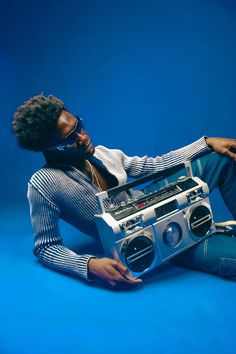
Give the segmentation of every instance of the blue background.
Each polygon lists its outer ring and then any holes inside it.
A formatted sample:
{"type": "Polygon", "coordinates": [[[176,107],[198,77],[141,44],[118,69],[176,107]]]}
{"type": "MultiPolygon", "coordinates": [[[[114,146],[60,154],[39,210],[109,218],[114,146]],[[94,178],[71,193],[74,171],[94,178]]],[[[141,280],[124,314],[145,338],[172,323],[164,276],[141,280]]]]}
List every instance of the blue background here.
{"type": "MultiPolygon", "coordinates": [[[[33,245],[26,196],[27,182],[32,173],[43,164],[42,155],[19,149],[11,130],[12,116],[17,107],[30,97],[43,91],[46,95],[53,94],[61,98],[72,113],[81,113],[94,143],[122,149],[129,155],[154,155],[161,154],[185,145],[204,135],[235,137],[236,41],[236,1],[230,0],[103,1],[82,0],[54,1],[24,1],[2,1],[0,5],[0,57],[1,137],[0,141],[1,161],[1,258],[2,280],[1,329],[0,353],[76,353],[101,352],[160,353],[215,352],[234,353],[236,343],[235,336],[231,331],[235,321],[235,283],[205,274],[168,265],[148,280],[143,287],[135,291],[123,292],[113,292],[95,287],[39,266],[32,254],[33,245]]],[[[216,192],[213,196],[213,210],[218,219],[230,217],[216,192]]],[[[76,230],[61,224],[65,238],[72,248],[80,239],[76,230]]],[[[85,249],[95,247],[85,236],[81,235],[85,249]]]]}

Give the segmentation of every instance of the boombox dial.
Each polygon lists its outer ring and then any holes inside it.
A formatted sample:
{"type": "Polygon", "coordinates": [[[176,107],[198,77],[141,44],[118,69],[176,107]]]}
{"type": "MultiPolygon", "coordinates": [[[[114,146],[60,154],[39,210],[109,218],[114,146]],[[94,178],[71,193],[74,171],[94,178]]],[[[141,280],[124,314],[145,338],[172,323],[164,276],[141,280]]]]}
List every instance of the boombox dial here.
{"type": "Polygon", "coordinates": [[[182,236],[182,230],[179,224],[175,222],[168,223],[163,233],[163,239],[164,243],[170,247],[175,247],[181,242],[182,236]]]}
{"type": "Polygon", "coordinates": [[[194,208],[190,214],[189,223],[190,228],[194,235],[198,236],[199,237],[206,236],[208,232],[211,228],[212,222],[212,218],[211,213],[208,207],[202,204],[194,208]]]}
{"type": "Polygon", "coordinates": [[[138,272],[142,272],[146,269],[149,268],[153,261],[155,256],[155,251],[153,242],[151,239],[144,235],[140,235],[130,241],[125,250],[124,255],[125,260],[127,265],[131,271],[138,272]]]}

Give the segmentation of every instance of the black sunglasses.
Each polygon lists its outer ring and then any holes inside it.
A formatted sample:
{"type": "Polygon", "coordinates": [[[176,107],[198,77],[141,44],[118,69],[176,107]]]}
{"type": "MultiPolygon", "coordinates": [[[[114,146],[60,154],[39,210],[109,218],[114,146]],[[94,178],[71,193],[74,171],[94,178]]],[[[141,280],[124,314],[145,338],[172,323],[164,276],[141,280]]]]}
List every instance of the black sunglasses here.
{"type": "Polygon", "coordinates": [[[60,142],[56,144],[52,143],[49,147],[46,148],[47,151],[59,150],[63,150],[62,151],[70,149],[75,142],[76,142],[78,134],[79,134],[84,130],[84,126],[82,118],[75,116],[77,119],[76,124],[73,130],[64,137],[60,142]]]}

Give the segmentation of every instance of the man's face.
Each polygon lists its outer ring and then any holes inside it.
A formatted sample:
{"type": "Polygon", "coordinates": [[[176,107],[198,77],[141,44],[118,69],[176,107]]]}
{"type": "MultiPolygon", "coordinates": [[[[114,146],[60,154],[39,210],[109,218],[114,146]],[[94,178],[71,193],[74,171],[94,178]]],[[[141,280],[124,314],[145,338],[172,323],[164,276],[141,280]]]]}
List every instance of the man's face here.
{"type": "MultiPolygon", "coordinates": [[[[57,131],[56,135],[58,136],[59,141],[63,140],[66,137],[73,131],[75,127],[77,122],[77,118],[70,113],[66,111],[62,111],[62,112],[58,119],[57,124],[57,131]]],[[[71,149],[78,149],[82,152],[80,153],[89,154],[94,154],[95,150],[92,143],[90,138],[84,128],[82,128],[81,132],[77,134],[76,139],[74,146],[71,146],[71,149]]]]}
{"type": "Polygon", "coordinates": [[[95,150],[90,138],[84,128],[80,121],[74,116],[70,113],[63,110],[57,121],[57,129],[53,138],[53,142],[51,147],[47,148],[44,152],[45,156],[53,161],[62,162],[70,164],[77,164],[94,154],[95,150]]]}

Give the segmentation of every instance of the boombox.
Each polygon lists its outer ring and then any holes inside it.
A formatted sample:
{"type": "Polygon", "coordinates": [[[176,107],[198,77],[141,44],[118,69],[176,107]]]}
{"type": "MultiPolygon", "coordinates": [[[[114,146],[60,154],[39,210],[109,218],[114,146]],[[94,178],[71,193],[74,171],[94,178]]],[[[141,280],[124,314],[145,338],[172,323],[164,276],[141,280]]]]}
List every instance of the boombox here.
{"type": "Polygon", "coordinates": [[[154,181],[169,175],[178,169],[183,167],[183,164],[168,169],[163,172],[158,172],[114,188],[96,194],[97,202],[102,213],[94,215],[98,231],[106,256],[120,260],[128,269],[131,273],[133,277],[138,277],[155,268],[214,233],[215,229],[209,197],[209,190],[207,184],[197,177],[193,177],[190,163],[188,160],[184,165],[186,169],[186,176],[180,176],[178,180],[150,193],[141,192],[134,198],[128,198],[124,201],[114,203],[115,197],[122,193],[129,195],[128,191],[132,188],[142,185],[147,182],[154,181]]]}

